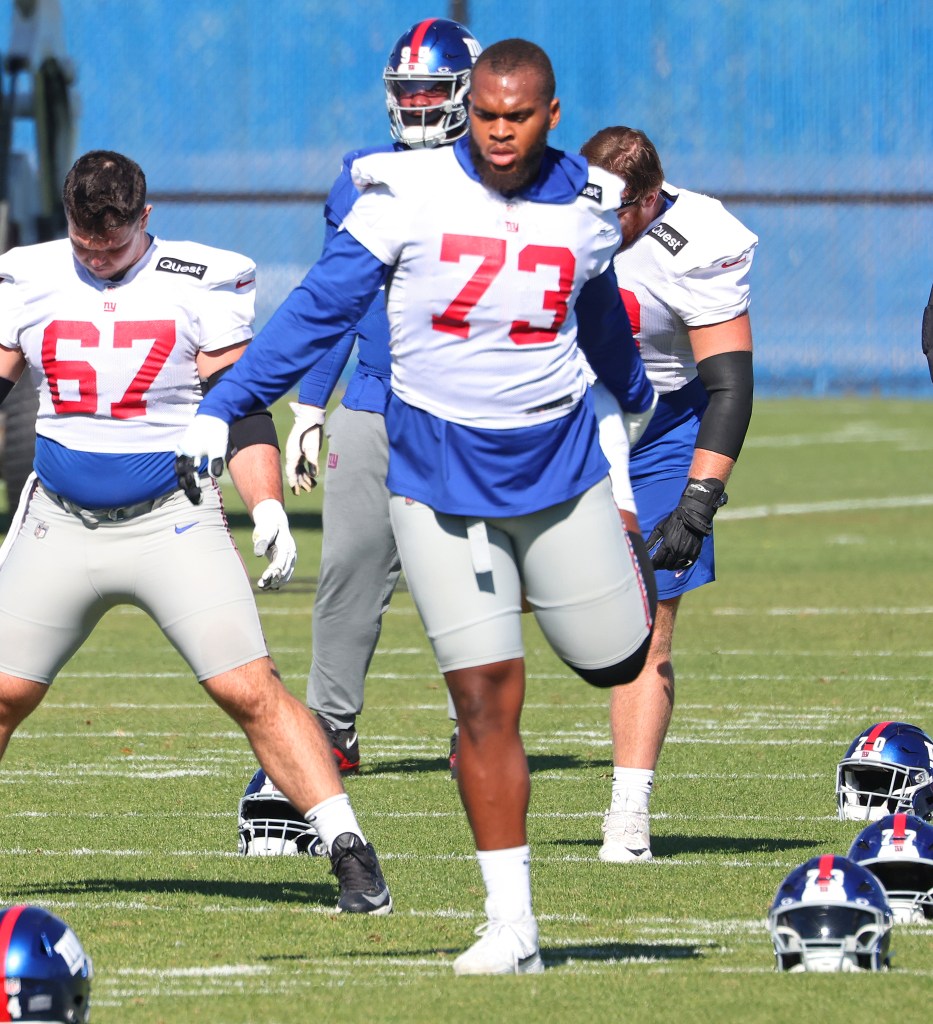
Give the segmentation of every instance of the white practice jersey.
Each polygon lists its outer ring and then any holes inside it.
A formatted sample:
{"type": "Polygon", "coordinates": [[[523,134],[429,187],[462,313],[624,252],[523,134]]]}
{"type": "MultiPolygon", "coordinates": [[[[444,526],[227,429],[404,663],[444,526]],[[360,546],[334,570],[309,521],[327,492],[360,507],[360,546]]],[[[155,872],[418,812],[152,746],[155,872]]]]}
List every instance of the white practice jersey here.
{"type": "Polygon", "coordinates": [[[616,213],[624,183],[618,178],[591,166],[588,186],[569,203],[553,203],[507,198],[484,187],[460,168],[453,146],[439,149],[368,155],[353,163],[354,181],[362,191],[343,226],[382,262],[395,268],[387,291],[387,311],[391,327],[392,391],[407,404],[454,423],[489,429],[525,427],[565,416],[583,396],[587,384],[576,347],[576,319],[571,309],[584,283],[606,270],[620,239],[616,213]]]}
{"type": "Polygon", "coordinates": [[[0,257],[0,346],[22,350],[39,393],[37,433],[73,450],[111,454],[173,451],[178,437],[192,418],[202,397],[195,362],[198,351],[215,352],[250,339],[253,331],[256,267],[246,256],[192,242],[155,239],[141,260],[117,283],[97,279],[75,260],[69,239],[14,249],[0,257]]]}
{"type": "Polygon", "coordinates": [[[747,311],[750,302],[749,272],[758,238],[722,206],[719,201],[705,195],[672,187],[665,182],[662,191],[676,200],[633,244],[615,255],[614,266],[635,337],[652,384],[660,394],[672,393],[694,380],[697,373],[687,329],[729,321],[747,311]]]}

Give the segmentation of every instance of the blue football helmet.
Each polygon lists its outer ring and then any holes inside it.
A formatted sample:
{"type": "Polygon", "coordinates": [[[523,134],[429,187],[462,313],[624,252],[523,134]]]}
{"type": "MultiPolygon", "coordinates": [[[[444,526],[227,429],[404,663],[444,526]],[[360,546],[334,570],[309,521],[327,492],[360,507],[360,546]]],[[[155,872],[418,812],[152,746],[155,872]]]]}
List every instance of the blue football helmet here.
{"type": "Polygon", "coordinates": [[[836,788],[839,819],[875,821],[887,815],[898,813],[914,814],[927,820],[933,815],[933,740],[919,727],[907,723],[886,721],[875,724],[858,735],[837,767],[836,788]]]}
{"type": "Polygon", "coordinates": [[[0,1019],[53,1024],[83,1024],[89,1020],[92,964],[75,934],[65,922],[38,906],[18,905],[0,910],[0,972],[3,983],[0,1006],[5,1012],[0,1019]]]}
{"type": "Polygon", "coordinates": [[[305,820],[303,816],[274,785],[260,768],[252,777],[239,803],[238,816],[238,852],[245,856],[326,855],[327,851],[316,830],[305,820]]]}
{"type": "Polygon", "coordinates": [[[885,890],[896,923],[920,923],[933,919],[933,826],[916,816],[899,813],[885,817],[865,827],[854,840],[848,854],[849,859],[864,866],[878,878],[885,890]]]}
{"type": "Polygon", "coordinates": [[[481,50],[480,44],[464,26],[447,19],[431,18],[413,25],[394,44],[383,75],[391,133],[394,140],[410,148],[427,148],[450,143],[467,132],[466,96],[469,90],[472,67],[481,50]]]}
{"type": "Polygon", "coordinates": [[[778,970],[823,972],[867,970],[886,970],[893,916],[881,883],[870,871],[846,858],[830,854],[815,857],[794,869],[781,883],[769,912],[768,925],[774,948],[778,970]]]}

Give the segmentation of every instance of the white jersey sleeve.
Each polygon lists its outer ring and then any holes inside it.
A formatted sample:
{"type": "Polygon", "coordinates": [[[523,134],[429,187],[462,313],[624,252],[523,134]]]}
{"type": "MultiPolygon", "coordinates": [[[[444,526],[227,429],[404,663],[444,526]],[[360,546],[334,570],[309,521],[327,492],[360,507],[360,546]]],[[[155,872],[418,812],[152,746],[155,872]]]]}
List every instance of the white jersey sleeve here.
{"type": "Polygon", "coordinates": [[[758,238],[713,198],[686,190],[678,190],[664,182],[663,191],[675,201],[632,245],[620,251],[614,259],[616,274],[649,378],[661,394],[680,389],[696,377],[696,367],[687,329],[725,322],[746,312],[750,304],[749,274],[758,238]]]}
{"type": "Polygon", "coordinates": [[[0,345],[22,351],[39,397],[37,433],[73,450],[108,453],[173,451],[177,438],[193,416],[201,399],[196,361],[199,351],[218,351],[251,338],[255,296],[255,264],[243,255],[189,242],[166,242],[155,238],[144,255],[119,282],[98,280],[75,261],[68,239],[13,250],[0,257],[0,345]]]}
{"type": "Polygon", "coordinates": [[[488,189],[460,168],[453,146],[439,149],[368,155],[353,163],[353,179],[362,192],[342,226],[384,263],[393,268],[387,290],[387,309],[391,330],[392,389],[406,403],[447,420],[474,427],[504,429],[557,419],[572,410],[585,392],[586,382],[577,353],[574,305],[583,285],[607,268],[620,239],[615,211],[624,184],[616,177],[591,167],[589,184],[571,201],[559,203],[505,197],[488,189]]]}

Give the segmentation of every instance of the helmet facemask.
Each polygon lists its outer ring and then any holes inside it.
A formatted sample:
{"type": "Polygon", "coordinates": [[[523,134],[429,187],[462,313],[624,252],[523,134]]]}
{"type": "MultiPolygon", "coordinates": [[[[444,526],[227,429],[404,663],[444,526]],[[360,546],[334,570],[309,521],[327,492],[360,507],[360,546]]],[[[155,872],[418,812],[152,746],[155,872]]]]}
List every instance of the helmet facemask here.
{"type": "Polygon", "coordinates": [[[890,926],[879,911],[870,907],[846,905],[795,905],[772,914],[770,928],[779,970],[794,972],[849,972],[863,970],[875,971],[888,969],[887,957],[890,938],[890,926]]]}
{"type": "Polygon", "coordinates": [[[390,122],[390,129],[393,139],[409,148],[429,148],[450,143],[467,132],[466,96],[470,86],[470,70],[447,74],[412,74],[387,70],[384,75],[386,90],[386,101],[390,122]],[[430,98],[430,104],[407,105],[405,100],[419,94],[430,98]]]}
{"type": "Polygon", "coordinates": [[[930,783],[929,776],[921,770],[911,769],[892,764],[868,764],[854,760],[843,760],[837,768],[837,786],[838,815],[841,820],[876,821],[888,815],[899,813],[918,814],[917,803],[922,803],[926,808],[930,783]]]}

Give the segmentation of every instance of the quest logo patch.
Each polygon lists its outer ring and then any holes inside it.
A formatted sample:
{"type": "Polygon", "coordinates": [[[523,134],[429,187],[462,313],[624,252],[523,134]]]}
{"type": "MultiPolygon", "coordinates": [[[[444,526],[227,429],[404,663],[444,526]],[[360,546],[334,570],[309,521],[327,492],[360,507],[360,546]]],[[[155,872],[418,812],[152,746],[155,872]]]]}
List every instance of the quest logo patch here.
{"type": "Polygon", "coordinates": [[[688,243],[687,239],[665,223],[663,221],[650,231],[649,235],[653,237],[674,255],[678,254],[688,243]]]}
{"type": "Polygon", "coordinates": [[[196,277],[198,280],[202,279],[207,269],[206,265],[185,262],[169,257],[162,257],[158,261],[156,270],[196,277]]]}

